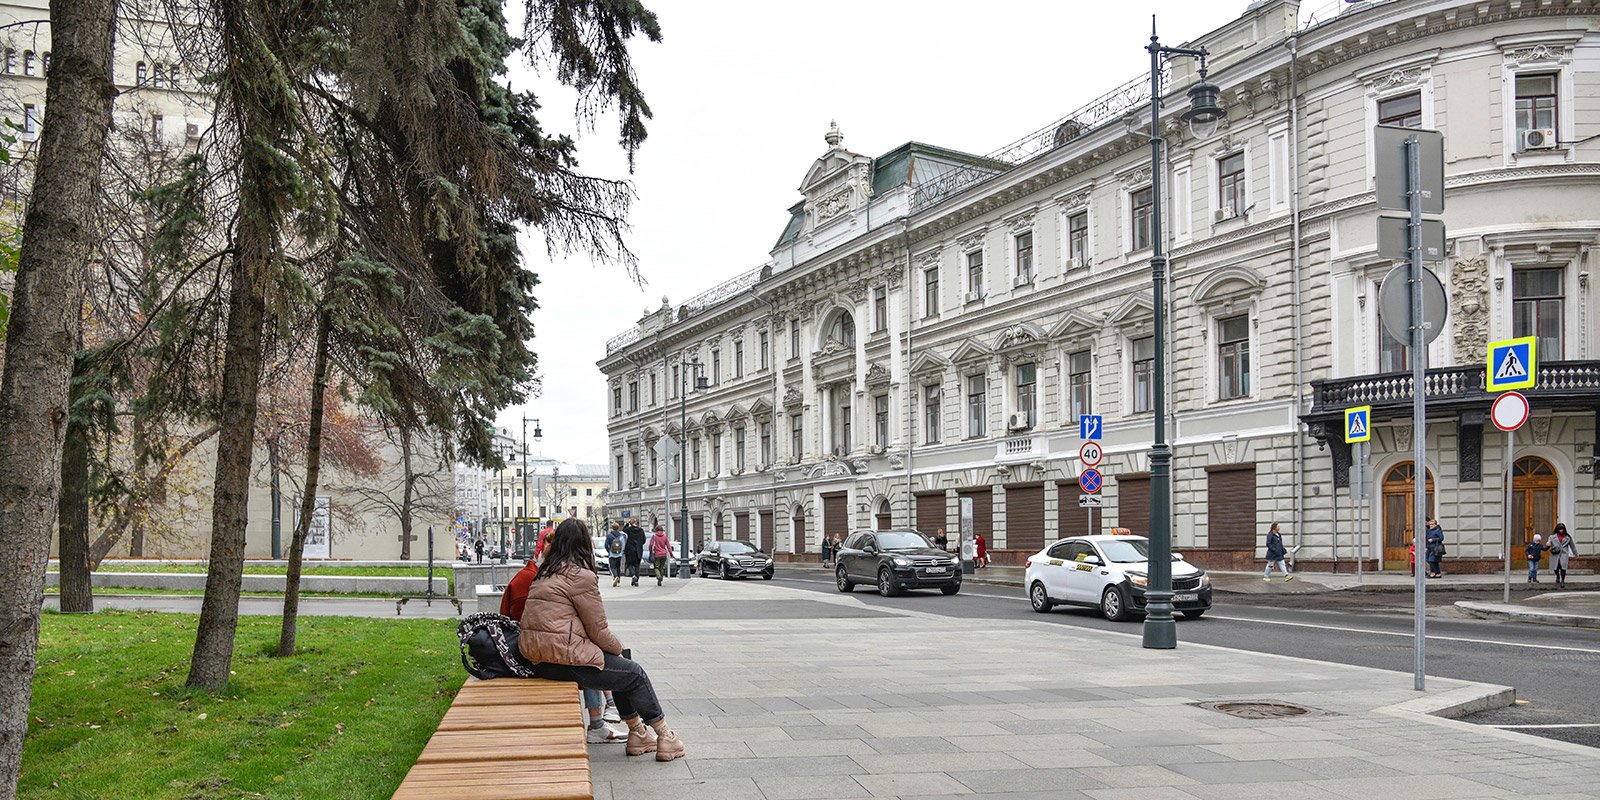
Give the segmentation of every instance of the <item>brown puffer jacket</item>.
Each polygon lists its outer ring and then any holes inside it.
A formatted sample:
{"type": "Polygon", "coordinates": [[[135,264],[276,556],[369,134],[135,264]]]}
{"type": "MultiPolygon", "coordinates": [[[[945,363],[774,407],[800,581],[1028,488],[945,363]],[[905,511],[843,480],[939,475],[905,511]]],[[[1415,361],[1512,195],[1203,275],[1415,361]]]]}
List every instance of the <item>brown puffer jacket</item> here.
{"type": "Polygon", "coordinates": [[[532,582],[524,611],[519,623],[519,649],[523,656],[536,663],[552,663],[604,668],[604,653],[621,655],[622,644],[609,630],[595,572],[569,564],[558,572],[547,575],[542,573],[532,582]]]}

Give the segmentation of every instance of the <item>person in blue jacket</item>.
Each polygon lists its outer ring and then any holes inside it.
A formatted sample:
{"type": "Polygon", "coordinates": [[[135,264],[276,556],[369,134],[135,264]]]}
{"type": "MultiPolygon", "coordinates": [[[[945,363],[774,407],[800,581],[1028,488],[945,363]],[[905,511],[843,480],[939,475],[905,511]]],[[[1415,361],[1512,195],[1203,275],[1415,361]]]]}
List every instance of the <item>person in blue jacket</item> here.
{"type": "Polygon", "coordinates": [[[1273,566],[1277,565],[1284,576],[1285,582],[1294,580],[1286,564],[1286,557],[1287,553],[1277,523],[1272,523],[1266,538],[1266,555],[1267,563],[1264,573],[1264,580],[1269,581],[1273,566]]]}
{"type": "Polygon", "coordinates": [[[1542,535],[1535,533],[1530,542],[1526,545],[1525,554],[1528,561],[1528,584],[1539,583],[1538,572],[1544,552],[1549,549],[1542,541],[1542,535]]]}
{"type": "Polygon", "coordinates": [[[1444,544],[1444,534],[1442,528],[1434,517],[1429,517],[1426,522],[1425,555],[1427,566],[1427,577],[1435,578],[1442,577],[1441,560],[1446,551],[1444,544]]]}

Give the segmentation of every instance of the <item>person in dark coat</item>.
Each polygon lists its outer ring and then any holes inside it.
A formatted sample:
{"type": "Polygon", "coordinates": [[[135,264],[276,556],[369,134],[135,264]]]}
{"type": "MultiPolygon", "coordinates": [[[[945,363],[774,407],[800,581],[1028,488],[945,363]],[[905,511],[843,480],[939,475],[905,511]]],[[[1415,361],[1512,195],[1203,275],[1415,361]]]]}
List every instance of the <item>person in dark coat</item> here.
{"type": "Polygon", "coordinates": [[[483,538],[480,537],[474,541],[474,549],[478,563],[482,563],[485,546],[483,538]]]}
{"type": "Polygon", "coordinates": [[[1287,552],[1277,523],[1272,523],[1266,538],[1266,557],[1267,563],[1264,573],[1264,580],[1269,581],[1273,566],[1276,565],[1282,573],[1286,582],[1293,580],[1286,563],[1287,552]]]}
{"type": "Polygon", "coordinates": [[[1442,556],[1447,552],[1444,543],[1444,532],[1436,519],[1429,517],[1426,524],[1425,545],[1425,557],[1427,564],[1427,577],[1435,578],[1442,577],[1441,564],[1442,556]]]}
{"type": "Polygon", "coordinates": [[[647,537],[643,529],[631,521],[623,528],[626,538],[623,551],[624,573],[631,578],[631,586],[639,586],[640,570],[643,552],[647,537]]]}

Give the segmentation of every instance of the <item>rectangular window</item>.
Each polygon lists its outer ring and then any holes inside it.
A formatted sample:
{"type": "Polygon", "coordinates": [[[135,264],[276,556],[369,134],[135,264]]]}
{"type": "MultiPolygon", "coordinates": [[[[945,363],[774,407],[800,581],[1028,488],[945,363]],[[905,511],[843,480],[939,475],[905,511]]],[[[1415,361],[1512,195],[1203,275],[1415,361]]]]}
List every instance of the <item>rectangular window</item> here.
{"type": "Polygon", "coordinates": [[[872,316],[873,332],[883,332],[887,326],[887,292],[886,287],[875,287],[872,291],[872,316]]]}
{"type": "Polygon", "coordinates": [[[745,469],[746,463],[746,452],[747,448],[746,429],[742,427],[735,429],[734,433],[735,459],[735,469],[741,472],[745,469]]]}
{"type": "Polygon", "coordinates": [[[737,340],[733,343],[734,357],[734,378],[742,378],[744,374],[744,349],[742,340],[737,340]]]}
{"type": "Polygon", "coordinates": [[[653,406],[658,403],[658,376],[652,372],[650,376],[650,405],[653,406]]]}
{"type": "Polygon", "coordinates": [[[1091,395],[1092,379],[1092,360],[1089,351],[1081,351],[1068,355],[1068,409],[1069,419],[1075,423],[1081,416],[1092,413],[1091,395]]]}
{"type": "Polygon", "coordinates": [[[790,358],[798,358],[801,354],[801,344],[800,323],[798,318],[790,319],[790,358]]]}
{"type": "Polygon", "coordinates": [[[1409,128],[1422,128],[1422,101],[1420,91],[1406,94],[1381,100],[1379,100],[1377,110],[1378,123],[1409,128]]]}
{"type": "Polygon", "coordinates": [[[967,291],[977,298],[982,298],[984,294],[984,271],[983,252],[979,250],[966,254],[967,274],[967,291]]]}
{"type": "Polygon", "coordinates": [[[1249,318],[1246,314],[1218,321],[1219,398],[1224,400],[1248,396],[1250,390],[1249,318]]]}
{"type": "Polygon", "coordinates": [[[720,385],[721,373],[720,349],[713,349],[711,352],[711,364],[712,370],[710,383],[714,386],[720,385]]]}
{"type": "Polygon", "coordinates": [[[764,467],[772,465],[772,424],[770,420],[759,423],[759,464],[764,467]]]}
{"type": "Polygon", "coordinates": [[[623,489],[625,472],[624,471],[624,455],[616,455],[616,485],[619,490],[623,489]]]}
{"type": "Polygon", "coordinates": [[[25,135],[30,135],[37,134],[38,130],[38,122],[37,109],[34,104],[24,104],[24,122],[23,131],[25,135]]]}
{"type": "Polygon", "coordinates": [[[637,452],[630,453],[631,473],[631,486],[638,486],[641,481],[641,464],[637,452]]]}
{"type": "Polygon", "coordinates": [[[1154,341],[1153,337],[1142,337],[1131,342],[1132,359],[1133,411],[1139,413],[1151,411],[1153,407],[1153,391],[1154,341]]]}
{"type": "Polygon", "coordinates": [[[691,455],[692,471],[695,476],[699,476],[702,471],[702,440],[699,436],[691,440],[691,455]]]}
{"type": "Polygon", "coordinates": [[[151,77],[151,87],[158,89],[163,88],[165,75],[163,65],[158,62],[153,65],[153,71],[151,77]]]}
{"type": "Polygon", "coordinates": [[[1082,267],[1088,265],[1088,210],[1082,210],[1069,215],[1067,222],[1067,251],[1068,257],[1071,261],[1070,267],[1082,267]]]}
{"type": "Polygon", "coordinates": [[[799,414],[794,414],[790,416],[791,436],[791,450],[790,455],[791,459],[797,460],[802,456],[804,451],[803,442],[803,417],[799,414]]]}
{"type": "Polygon", "coordinates": [[[1016,384],[1017,412],[1026,415],[1027,426],[1032,427],[1037,424],[1036,364],[1032,363],[1026,363],[1016,366],[1016,384]]]}
{"type": "Polygon", "coordinates": [[[1517,136],[1516,147],[1522,149],[1523,134],[1530,130],[1556,129],[1558,120],[1557,97],[1557,74],[1553,73],[1517,75],[1515,81],[1515,105],[1514,109],[1517,136]]]}
{"type": "Polygon", "coordinates": [[[649,456],[649,475],[648,480],[652,486],[658,482],[659,472],[659,468],[658,455],[652,447],[649,456]]]}
{"type": "Polygon", "coordinates": [[[986,433],[986,376],[982,375],[967,376],[967,438],[983,437],[986,433]]]}
{"type": "Polygon", "coordinates": [[[1244,154],[1241,152],[1219,159],[1217,163],[1218,177],[1218,210],[1222,219],[1229,219],[1243,214],[1245,209],[1245,177],[1244,154]]]}
{"type": "Polygon", "coordinates": [[[681,374],[679,365],[674,365],[671,369],[671,384],[669,387],[669,399],[677,399],[681,388],[681,374]]]}
{"type": "Polygon", "coordinates": [[[8,49],[5,51],[4,74],[15,74],[17,67],[17,57],[15,49],[8,49]]]}
{"type": "Polygon", "coordinates": [[[33,76],[36,71],[36,55],[33,50],[25,51],[24,58],[24,75],[33,76]]]}
{"type": "Polygon", "coordinates": [[[924,442],[930,444],[938,443],[941,439],[942,419],[942,401],[941,388],[937,385],[929,385],[924,387],[924,442]]]}
{"type": "Polygon", "coordinates": [[[924,271],[924,318],[930,318],[938,315],[940,311],[939,294],[940,281],[938,268],[934,267],[924,271]]]}
{"type": "Polygon", "coordinates": [[[889,438],[889,399],[887,395],[878,395],[873,398],[874,408],[874,440],[876,445],[880,447],[887,447],[889,438]]]}
{"type": "Polygon", "coordinates": [[[1131,250],[1141,250],[1151,247],[1152,220],[1153,214],[1153,191],[1151,186],[1131,192],[1129,196],[1131,215],[1131,250]]]}
{"type": "Polygon", "coordinates": [[[839,438],[837,443],[846,453],[852,449],[852,430],[853,426],[851,405],[847,397],[838,409],[839,421],[839,438]]]}
{"type": "Polygon", "coordinates": [[[1560,267],[1559,268],[1519,269],[1513,272],[1513,335],[1518,337],[1537,336],[1537,358],[1540,363],[1564,359],[1563,324],[1564,305],[1563,290],[1563,271],[1560,267]]]}
{"type": "Polygon", "coordinates": [[[1379,356],[1379,372],[1384,373],[1405,371],[1409,369],[1407,344],[1397,340],[1388,333],[1383,324],[1383,316],[1380,308],[1377,319],[1377,335],[1380,341],[1379,356]]]}
{"type": "Polygon", "coordinates": [[[164,135],[164,117],[158,113],[151,116],[151,130],[152,144],[158,146],[163,143],[164,135]]]}
{"type": "Polygon", "coordinates": [[[713,433],[711,441],[711,473],[713,476],[722,474],[722,435],[713,433]]]}
{"type": "Polygon", "coordinates": [[[1034,273],[1033,264],[1033,235],[1031,231],[1019,234],[1014,237],[1014,248],[1016,263],[1016,273],[1023,283],[1032,281],[1034,273]]]}
{"type": "Polygon", "coordinates": [[[618,386],[613,386],[613,415],[621,414],[623,410],[622,397],[622,389],[619,384],[618,386]]]}
{"type": "Polygon", "coordinates": [[[628,385],[628,411],[633,412],[637,411],[639,406],[639,398],[638,385],[637,381],[631,381],[628,385]]]}
{"type": "Polygon", "coordinates": [[[763,371],[767,370],[770,366],[770,338],[768,332],[763,330],[759,334],[759,368],[763,371]]]}

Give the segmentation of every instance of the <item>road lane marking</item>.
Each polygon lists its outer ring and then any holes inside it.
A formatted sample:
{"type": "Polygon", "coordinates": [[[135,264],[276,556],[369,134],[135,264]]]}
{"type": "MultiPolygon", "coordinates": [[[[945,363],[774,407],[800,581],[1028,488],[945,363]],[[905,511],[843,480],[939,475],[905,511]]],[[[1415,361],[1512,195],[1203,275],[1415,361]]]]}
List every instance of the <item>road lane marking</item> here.
{"type": "Polygon", "coordinates": [[[1484,726],[1501,729],[1556,729],[1579,728],[1591,728],[1600,727],[1600,723],[1566,723],[1564,724],[1498,724],[1488,725],[1484,726]]]}
{"type": "MultiPolygon", "coordinates": [[[[1212,614],[1209,618],[1218,620],[1330,630],[1414,639],[1414,634],[1410,632],[1398,632],[1308,623],[1229,616],[1212,614]]],[[[1445,641],[1519,648],[1600,654],[1600,649],[1511,642],[1496,640],[1438,635],[1429,635],[1425,638],[1429,641],[1445,641]]]]}

